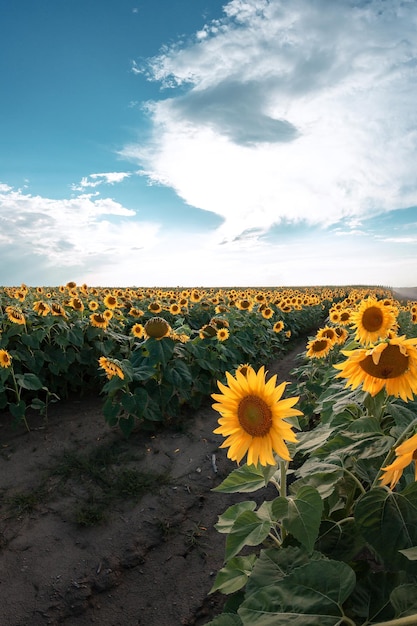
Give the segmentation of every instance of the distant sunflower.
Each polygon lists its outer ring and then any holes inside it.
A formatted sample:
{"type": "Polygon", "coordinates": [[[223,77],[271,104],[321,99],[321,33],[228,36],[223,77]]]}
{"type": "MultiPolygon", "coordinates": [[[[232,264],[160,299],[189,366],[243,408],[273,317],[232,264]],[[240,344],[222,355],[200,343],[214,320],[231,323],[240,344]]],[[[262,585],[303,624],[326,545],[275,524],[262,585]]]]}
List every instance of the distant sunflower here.
{"type": "Polygon", "coordinates": [[[160,313],[162,310],[162,308],[159,302],[158,301],[154,301],[149,304],[148,309],[150,311],[153,313],[160,313]]]}
{"type": "Polygon", "coordinates": [[[4,368],[8,368],[10,367],[12,362],[12,358],[8,351],[3,349],[0,349],[0,367],[4,368]]]}
{"type": "Polygon", "coordinates": [[[35,301],[33,305],[33,310],[40,316],[47,316],[50,311],[50,306],[42,301],[35,301]]]}
{"type": "Polygon", "coordinates": [[[230,333],[228,329],[226,328],[220,328],[219,330],[218,328],[216,335],[218,340],[220,341],[224,341],[228,339],[230,335],[230,333]]]}
{"type": "Polygon", "coordinates": [[[26,321],[25,317],[21,310],[15,307],[11,306],[7,306],[5,310],[9,320],[10,321],[16,324],[23,325],[25,325],[26,321]]]}
{"type": "Polygon", "coordinates": [[[323,337],[319,338],[316,337],[307,343],[307,350],[306,355],[310,358],[323,358],[327,356],[331,349],[333,344],[327,337],[323,337]]]}
{"type": "Polygon", "coordinates": [[[177,315],[181,313],[181,308],[179,304],[175,302],[171,304],[169,308],[169,312],[174,315],[177,315]]]}
{"type": "Polygon", "coordinates": [[[396,316],[393,310],[374,298],[370,297],[362,301],[357,311],[352,313],[350,322],[356,333],[355,338],[362,344],[366,345],[377,341],[386,338],[390,330],[395,326],[396,320],[396,316]]]}
{"type": "Polygon", "coordinates": [[[99,303],[97,301],[93,300],[88,303],[88,308],[92,311],[96,311],[99,307],[99,303]]]}
{"type": "Polygon", "coordinates": [[[160,340],[169,335],[171,331],[171,327],[166,320],[160,317],[154,317],[149,319],[144,326],[144,331],[146,338],[152,338],[160,340]]]}
{"type": "Polygon", "coordinates": [[[329,339],[332,345],[337,342],[337,336],[336,332],[334,328],[329,326],[325,326],[325,327],[319,329],[316,334],[317,339],[325,338],[329,339]]]}
{"type": "Polygon", "coordinates": [[[403,474],[403,470],[414,460],[415,481],[417,481],[417,434],[405,441],[395,449],[396,460],[391,464],[381,469],[386,473],[380,477],[382,485],[389,485],[393,490],[403,474]]]}
{"type": "Polygon", "coordinates": [[[406,402],[417,393],[417,338],[407,339],[403,336],[399,337],[395,336],[388,341],[382,342],[369,349],[364,348],[348,351],[342,351],[342,354],[348,357],[344,362],[333,366],[341,371],[335,377],[347,379],[346,387],[357,388],[359,385],[373,397],[384,388],[389,395],[400,397],[406,402]]]}
{"type": "Polygon", "coordinates": [[[278,321],[274,323],[273,330],[276,334],[277,333],[281,332],[284,328],[284,322],[281,320],[278,321]]]}
{"type": "Polygon", "coordinates": [[[104,298],[103,300],[104,306],[108,309],[114,309],[118,307],[118,302],[117,297],[111,294],[107,294],[104,298]]]}
{"type": "Polygon", "coordinates": [[[123,371],[120,366],[120,362],[115,359],[110,359],[103,356],[98,359],[99,366],[105,370],[108,380],[116,376],[123,380],[124,379],[124,375],[123,371]]]}
{"type": "Polygon", "coordinates": [[[199,331],[199,336],[201,339],[205,339],[209,338],[214,337],[217,335],[217,328],[214,326],[210,324],[204,324],[199,331]]]}
{"type": "Polygon", "coordinates": [[[240,372],[242,375],[246,376],[248,372],[248,371],[253,370],[253,367],[248,363],[244,364],[240,364],[236,370],[236,372],[240,372]]]}
{"type": "Polygon", "coordinates": [[[106,320],[108,323],[113,317],[113,311],[109,309],[106,309],[102,314],[103,316],[106,320]]]}
{"type": "Polygon", "coordinates": [[[264,319],[269,319],[273,317],[274,313],[273,309],[269,307],[266,306],[266,307],[262,309],[261,314],[264,319]]]}
{"type": "Polygon", "coordinates": [[[226,372],[228,386],[218,382],[221,394],[212,394],[212,398],[217,402],[212,407],[219,412],[221,416],[218,421],[220,426],[213,432],[227,437],[220,447],[229,449],[226,456],[239,463],[246,454],[248,465],[276,465],[276,460],[273,455],[275,451],[283,460],[291,460],[285,441],[296,442],[296,437],[289,423],[284,419],[302,414],[299,410],[292,408],[298,401],[298,397],[281,400],[287,382],[276,385],[276,374],[266,381],[264,366],[257,372],[251,368],[244,375],[237,370],[235,377],[226,372]]]}
{"type": "Polygon", "coordinates": [[[336,344],[343,345],[346,341],[349,336],[349,335],[348,331],[344,328],[340,326],[336,326],[334,329],[335,332],[337,337],[336,342],[336,344]]]}
{"type": "Polygon", "coordinates": [[[69,304],[74,310],[79,311],[83,311],[84,309],[84,305],[81,299],[77,297],[72,297],[70,300],[69,304]]]}
{"type": "Polygon", "coordinates": [[[51,304],[51,312],[53,316],[58,316],[66,318],[66,313],[64,309],[59,303],[54,302],[52,303],[51,304]]]}
{"type": "Polygon", "coordinates": [[[103,315],[102,313],[98,313],[96,312],[97,313],[92,313],[89,317],[91,325],[95,327],[104,329],[108,327],[109,322],[103,315]]]}
{"type": "Polygon", "coordinates": [[[141,324],[137,323],[133,325],[131,331],[133,335],[137,338],[141,339],[144,335],[144,326],[141,324]]]}
{"type": "Polygon", "coordinates": [[[130,316],[138,318],[143,316],[144,315],[144,311],[140,309],[133,307],[131,307],[129,311],[129,314],[130,316]]]}

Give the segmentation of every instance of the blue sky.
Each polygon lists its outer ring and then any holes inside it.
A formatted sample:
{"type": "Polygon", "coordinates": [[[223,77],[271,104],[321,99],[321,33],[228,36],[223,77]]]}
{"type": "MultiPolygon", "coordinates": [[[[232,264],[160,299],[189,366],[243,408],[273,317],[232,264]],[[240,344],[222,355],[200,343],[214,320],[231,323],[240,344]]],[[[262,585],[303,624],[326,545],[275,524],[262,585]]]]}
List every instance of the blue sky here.
{"type": "Polygon", "coordinates": [[[0,68],[2,95],[0,102],[0,285],[60,285],[69,281],[106,286],[276,286],[361,284],[410,287],[417,285],[417,39],[417,2],[411,0],[160,0],[19,0],[0,7],[0,68]]]}

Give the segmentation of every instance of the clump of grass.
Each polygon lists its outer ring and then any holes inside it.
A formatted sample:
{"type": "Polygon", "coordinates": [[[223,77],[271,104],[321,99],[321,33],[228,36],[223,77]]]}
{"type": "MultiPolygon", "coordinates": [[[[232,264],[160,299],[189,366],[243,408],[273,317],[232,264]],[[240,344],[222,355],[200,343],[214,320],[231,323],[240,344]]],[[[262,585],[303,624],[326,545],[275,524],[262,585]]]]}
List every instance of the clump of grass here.
{"type": "Polygon", "coordinates": [[[10,513],[14,516],[18,517],[33,512],[38,505],[45,500],[46,493],[43,487],[39,487],[38,489],[27,491],[18,492],[5,498],[5,503],[7,506],[10,513]]]}

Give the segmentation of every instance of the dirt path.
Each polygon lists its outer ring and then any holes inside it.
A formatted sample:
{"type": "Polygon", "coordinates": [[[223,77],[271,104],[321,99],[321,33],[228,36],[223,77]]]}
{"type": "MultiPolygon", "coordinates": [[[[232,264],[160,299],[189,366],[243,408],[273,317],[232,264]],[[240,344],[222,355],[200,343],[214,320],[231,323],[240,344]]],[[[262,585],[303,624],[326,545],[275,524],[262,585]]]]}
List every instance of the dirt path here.
{"type": "MultiPolygon", "coordinates": [[[[229,506],[246,496],[218,494],[211,491],[236,467],[219,448],[222,438],[213,434],[219,415],[208,405],[187,422],[184,431],[157,434],[135,433],[126,442],[118,430],[108,429],[101,412],[102,399],[96,397],[70,401],[51,407],[47,426],[31,419],[32,432],[11,430],[7,415],[0,415],[0,626],[42,626],[46,625],[85,626],[92,624],[103,626],[197,626],[206,623],[221,611],[224,598],[220,593],[207,596],[218,570],[223,566],[224,536],[213,529],[218,517],[229,506]]],[[[278,380],[290,380],[289,371],[299,364],[295,357],[306,347],[303,341],[284,357],[269,366],[270,373],[278,373],[278,380]]]]}

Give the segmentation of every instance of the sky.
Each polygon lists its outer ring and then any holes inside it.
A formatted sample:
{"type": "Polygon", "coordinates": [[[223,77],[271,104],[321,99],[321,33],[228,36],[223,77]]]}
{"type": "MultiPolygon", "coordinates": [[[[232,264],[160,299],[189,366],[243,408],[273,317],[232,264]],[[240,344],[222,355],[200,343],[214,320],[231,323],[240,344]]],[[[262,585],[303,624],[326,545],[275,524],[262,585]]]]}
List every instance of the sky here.
{"type": "Polygon", "coordinates": [[[410,0],[64,0],[2,0],[0,12],[0,285],[56,286],[72,281],[107,287],[265,286],[376,285],[407,288],[417,285],[417,2],[410,0]]]}

